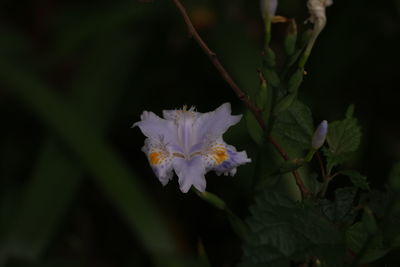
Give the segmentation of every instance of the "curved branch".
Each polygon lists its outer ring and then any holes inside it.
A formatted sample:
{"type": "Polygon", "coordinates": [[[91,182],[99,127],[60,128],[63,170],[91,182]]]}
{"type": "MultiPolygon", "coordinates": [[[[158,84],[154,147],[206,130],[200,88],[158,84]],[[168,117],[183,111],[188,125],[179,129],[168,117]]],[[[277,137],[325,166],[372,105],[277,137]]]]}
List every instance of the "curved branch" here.
{"type": "MultiPolygon", "coordinates": [[[[253,114],[262,129],[266,132],[266,126],[264,121],[262,118],[261,110],[253,103],[252,103],[247,95],[241,89],[232,78],[220,62],[216,55],[207,45],[198,33],[193,24],[185,8],[179,0],[171,0],[180,12],[183,18],[188,29],[189,34],[193,37],[203,51],[208,57],[212,63],[218,71],[222,77],[229,85],[238,97],[253,114]]],[[[301,192],[303,198],[308,197],[311,193],[305,186],[297,170],[292,172],[298,187],[301,192]]],[[[279,153],[283,159],[288,160],[290,159],[286,151],[274,140],[272,136],[268,136],[268,140],[275,148],[279,153]]]]}

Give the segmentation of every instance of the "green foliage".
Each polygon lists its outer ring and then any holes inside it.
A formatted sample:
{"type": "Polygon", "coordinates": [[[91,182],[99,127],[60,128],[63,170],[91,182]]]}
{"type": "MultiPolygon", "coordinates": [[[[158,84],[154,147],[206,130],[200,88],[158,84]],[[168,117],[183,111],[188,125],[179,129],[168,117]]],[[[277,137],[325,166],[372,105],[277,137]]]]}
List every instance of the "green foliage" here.
{"type": "Polygon", "coordinates": [[[335,166],[344,162],[349,154],[357,150],[360,144],[361,138],[361,130],[356,119],[352,116],[353,114],[353,106],[350,106],[346,113],[346,118],[343,120],[333,122],[329,124],[329,129],[327,137],[327,141],[329,148],[323,150],[325,155],[327,159],[328,170],[330,170],[335,166]]]}
{"type": "Polygon", "coordinates": [[[256,198],[256,204],[251,207],[251,216],[247,221],[251,232],[246,239],[244,247],[244,253],[242,263],[238,266],[290,266],[290,261],[301,262],[308,261],[311,256],[316,256],[326,266],[341,266],[343,260],[344,252],[342,245],[344,241],[342,235],[333,224],[329,222],[321,216],[311,204],[294,202],[278,192],[271,190],[266,190],[256,198]]]}
{"type": "Polygon", "coordinates": [[[288,87],[287,89],[289,93],[292,93],[297,92],[299,87],[303,80],[304,70],[303,68],[298,68],[293,74],[290,78],[288,83],[288,87]]]}
{"type": "Polygon", "coordinates": [[[354,170],[346,170],[344,171],[340,171],[340,173],[348,177],[353,184],[355,186],[361,189],[366,190],[370,190],[369,182],[367,181],[367,177],[362,175],[358,172],[354,170]]]}
{"type": "Polygon", "coordinates": [[[313,121],[310,109],[304,104],[298,100],[295,100],[291,106],[284,112],[279,115],[275,122],[272,134],[284,144],[288,147],[291,147],[299,149],[309,149],[311,145],[311,141],[314,130],[313,121]]]}
{"type": "Polygon", "coordinates": [[[246,111],[245,115],[245,119],[248,131],[252,139],[259,145],[260,145],[264,144],[265,140],[264,132],[263,131],[258,122],[254,116],[250,111],[246,111]]]}
{"type": "Polygon", "coordinates": [[[291,19],[289,23],[286,36],[284,40],[284,45],[287,56],[290,56],[295,52],[297,39],[297,25],[295,19],[291,19]]]}
{"type": "Polygon", "coordinates": [[[353,204],[357,193],[357,189],[352,187],[345,188],[340,188],[335,191],[335,197],[334,202],[326,199],[320,199],[319,203],[321,211],[329,220],[336,224],[342,224],[351,225],[354,220],[356,215],[357,215],[353,208],[353,204]]]}
{"type": "Polygon", "coordinates": [[[360,263],[365,263],[370,262],[382,257],[384,255],[390,250],[384,246],[383,241],[382,235],[378,234],[373,236],[369,236],[366,228],[363,222],[357,222],[349,228],[346,232],[346,240],[347,248],[354,254],[358,254],[367,242],[369,243],[368,247],[364,253],[364,256],[360,259],[360,263]]]}
{"type": "Polygon", "coordinates": [[[274,51],[269,47],[268,46],[265,50],[263,60],[264,65],[268,68],[274,68],[276,64],[276,56],[274,51]]]}
{"type": "Polygon", "coordinates": [[[266,79],[268,84],[276,88],[280,85],[280,79],[276,71],[268,68],[267,67],[264,71],[264,75],[266,79]]]}

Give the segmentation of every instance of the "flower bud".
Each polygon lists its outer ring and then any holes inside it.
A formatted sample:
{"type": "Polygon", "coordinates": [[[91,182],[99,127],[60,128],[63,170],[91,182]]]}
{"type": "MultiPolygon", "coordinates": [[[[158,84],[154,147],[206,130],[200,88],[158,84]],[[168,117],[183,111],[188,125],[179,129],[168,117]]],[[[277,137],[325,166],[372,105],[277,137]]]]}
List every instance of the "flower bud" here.
{"type": "Polygon", "coordinates": [[[275,15],[278,3],[278,0],[260,0],[260,2],[262,17],[264,18],[267,16],[273,18],[275,15]]]}
{"type": "Polygon", "coordinates": [[[308,10],[309,10],[310,16],[309,20],[313,23],[314,23],[317,30],[319,32],[323,29],[326,23],[326,16],[325,11],[326,7],[327,7],[333,4],[333,0],[309,0],[307,4],[308,10]]]}
{"type": "Polygon", "coordinates": [[[315,131],[312,138],[312,148],[316,150],[322,147],[326,139],[328,131],[328,123],[325,119],[324,121],[322,121],[315,131]]]}

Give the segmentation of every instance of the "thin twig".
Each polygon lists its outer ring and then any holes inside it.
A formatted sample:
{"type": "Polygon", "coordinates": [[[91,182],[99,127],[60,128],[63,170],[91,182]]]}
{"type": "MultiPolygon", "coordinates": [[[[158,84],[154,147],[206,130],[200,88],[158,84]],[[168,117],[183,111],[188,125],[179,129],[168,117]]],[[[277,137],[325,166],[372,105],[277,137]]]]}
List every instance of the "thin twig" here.
{"type": "MultiPolygon", "coordinates": [[[[189,34],[191,35],[198,44],[207,56],[223,78],[229,85],[238,97],[253,114],[262,129],[266,132],[266,126],[262,117],[262,112],[255,104],[251,102],[249,98],[240,88],[235,82],[220,62],[217,57],[215,53],[211,50],[200,36],[195,28],[188,15],[185,8],[179,0],[171,0],[180,12],[187,26],[189,34]]],[[[306,197],[310,195],[310,191],[306,188],[298,172],[293,170],[293,175],[295,179],[296,183],[300,190],[303,197],[306,197]]],[[[272,136],[268,136],[268,140],[285,160],[289,160],[290,159],[286,151],[274,140],[272,136]]]]}

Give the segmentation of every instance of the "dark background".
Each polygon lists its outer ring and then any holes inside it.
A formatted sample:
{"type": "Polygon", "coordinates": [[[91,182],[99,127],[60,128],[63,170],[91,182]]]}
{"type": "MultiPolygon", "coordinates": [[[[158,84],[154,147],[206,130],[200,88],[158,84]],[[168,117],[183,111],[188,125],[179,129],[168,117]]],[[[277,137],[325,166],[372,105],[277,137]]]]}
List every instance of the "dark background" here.
{"type": "MultiPolygon", "coordinates": [[[[163,109],[178,108],[185,104],[204,112],[214,109],[224,102],[231,102],[234,114],[244,113],[244,108],[193,40],[189,38],[184,24],[172,1],[49,1],[0,1],[0,121],[0,263],[8,266],[146,266],[151,263],[162,266],[155,258],[161,259],[168,250],[148,248],[141,240],[141,231],[130,218],[151,218],[144,215],[148,211],[134,209],[142,203],[130,204],[143,194],[145,201],[168,230],[177,247],[174,251],[190,257],[196,256],[199,242],[203,244],[212,264],[216,266],[230,266],[240,260],[240,243],[233,233],[223,213],[203,202],[192,193],[181,194],[176,179],[164,188],[152,173],[141,150],[144,138],[137,128],[130,128],[144,109],[160,114],[163,109]],[[126,188],[111,175],[102,180],[96,177],[105,173],[99,167],[101,160],[111,173],[120,165],[130,173],[126,188]],[[108,148],[105,155],[115,155],[117,164],[95,148],[97,138],[108,148]],[[135,187],[141,194],[129,195],[130,186],[135,187]],[[100,160],[87,162],[86,157],[100,160]]],[[[400,159],[399,94],[400,0],[377,1],[337,0],[328,10],[328,24],[318,40],[306,67],[307,75],[301,88],[300,98],[312,108],[315,124],[324,119],[330,121],[342,118],[348,105],[355,104],[355,114],[363,128],[362,146],[351,164],[369,178],[373,187],[383,188],[391,164],[400,159]]],[[[252,96],[258,87],[256,70],[260,65],[263,31],[258,1],[234,0],[183,0],[200,33],[240,85],[252,96]]],[[[250,164],[240,168],[235,178],[207,174],[208,190],[222,196],[232,208],[244,217],[251,202],[250,186],[254,167],[250,164]]],[[[296,18],[300,30],[310,26],[302,23],[307,19],[306,0],[280,0],[278,15],[296,18]]],[[[247,133],[244,121],[225,134],[226,141],[254,157],[256,147],[247,133]]],[[[285,25],[273,25],[272,47],[276,49],[279,60],[285,25]]]]}

